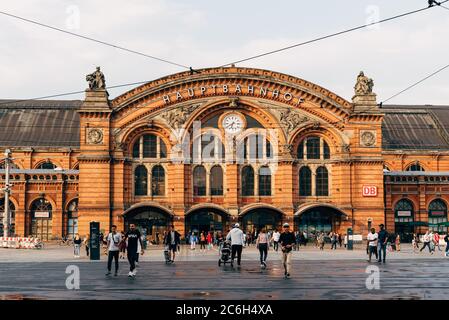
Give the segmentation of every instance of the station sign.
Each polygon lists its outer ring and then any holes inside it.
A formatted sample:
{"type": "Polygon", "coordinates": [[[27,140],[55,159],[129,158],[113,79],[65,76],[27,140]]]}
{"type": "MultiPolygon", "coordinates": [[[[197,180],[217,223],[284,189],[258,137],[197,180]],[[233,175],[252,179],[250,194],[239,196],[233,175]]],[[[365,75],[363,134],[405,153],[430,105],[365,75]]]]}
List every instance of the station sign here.
{"type": "Polygon", "coordinates": [[[35,211],[34,213],[34,217],[37,218],[49,218],[50,216],[49,212],[47,211],[35,211]]]}
{"type": "Polygon", "coordinates": [[[365,197],[376,197],[378,194],[377,190],[377,186],[372,186],[366,185],[368,186],[363,186],[362,191],[362,195],[365,197]]]}

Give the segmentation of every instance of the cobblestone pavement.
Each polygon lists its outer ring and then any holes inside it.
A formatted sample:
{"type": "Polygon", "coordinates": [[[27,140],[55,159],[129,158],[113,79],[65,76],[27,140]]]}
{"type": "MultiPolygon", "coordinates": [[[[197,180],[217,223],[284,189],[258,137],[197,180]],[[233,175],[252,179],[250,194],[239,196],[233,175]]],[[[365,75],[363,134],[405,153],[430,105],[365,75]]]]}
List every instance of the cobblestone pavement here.
{"type": "Polygon", "coordinates": [[[161,248],[148,249],[141,260],[136,279],[127,278],[128,264],[124,260],[120,262],[119,277],[105,277],[105,257],[100,261],[90,261],[86,259],[73,259],[71,249],[66,247],[49,246],[42,251],[36,250],[31,251],[8,249],[0,249],[0,299],[260,299],[322,299],[327,300],[350,299],[447,299],[449,260],[438,252],[432,256],[427,253],[413,253],[410,247],[404,246],[403,251],[389,254],[387,264],[367,263],[365,252],[361,248],[353,251],[339,249],[333,252],[329,250],[322,252],[310,247],[294,253],[292,279],[283,279],[283,269],[280,262],[280,254],[270,250],[267,270],[260,269],[255,248],[245,249],[241,268],[217,267],[218,252],[213,250],[205,252],[196,251],[192,252],[186,247],[182,249],[179,258],[175,264],[169,266],[162,263],[163,257],[161,248]],[[78,266],[80,271],[80,290],[70,290],[66,289],[66,268],[70,265],[78,266]],[[366,271],[368,266],[378,267],[380,289],[368,290],[366,284],[367,278],[371,275],[366,271]]]}

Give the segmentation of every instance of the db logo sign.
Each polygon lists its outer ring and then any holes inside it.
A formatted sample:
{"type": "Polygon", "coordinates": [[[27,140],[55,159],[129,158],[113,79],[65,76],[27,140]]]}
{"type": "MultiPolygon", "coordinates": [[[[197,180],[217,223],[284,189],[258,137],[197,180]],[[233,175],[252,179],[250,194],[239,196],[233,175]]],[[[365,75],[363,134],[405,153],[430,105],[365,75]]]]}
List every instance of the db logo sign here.
{"type": "Polygon", "coordinates": [[[375,186],[363,186],[363,190],[362,193],[364,197],[376,197],[377,195],[377,187],[375,186]]]}

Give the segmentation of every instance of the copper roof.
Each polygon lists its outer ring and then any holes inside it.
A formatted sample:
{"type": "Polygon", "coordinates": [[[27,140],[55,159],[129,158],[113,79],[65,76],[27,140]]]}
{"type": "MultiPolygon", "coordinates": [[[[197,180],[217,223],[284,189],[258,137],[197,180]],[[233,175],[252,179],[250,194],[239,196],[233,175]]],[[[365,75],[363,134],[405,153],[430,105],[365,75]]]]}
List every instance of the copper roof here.
{"type": "MultiPolygon", "coordinates": [[[[0,146],[15,147],[21,146],[30,147],[64,147],[79,148],[80,127],[78,110],[82,104],[82,100],[0,100],[0,146]]],[[[385,114],[382,127],[383,133],[382,148],[387,151],[404,150],[449,150],[449,106],[411,105],[383,105],[382,110],[385,114]]]]}
{"type": "Polygon", "coordinates": [[[21,146],[34,147],[66,147],[79,148],[80,142],[80,127],[79,116],[77,111],[83,102],[79,100],[0,100],[0,146],[15,147],[21,146]]]}
{"type": "Polygon", "coordinates": [[[384,105],[381,110],[385,113],[382,129],[383,140],[382,144],[383,150],[449,150],[449,106],[413,105],[384,105]]]}

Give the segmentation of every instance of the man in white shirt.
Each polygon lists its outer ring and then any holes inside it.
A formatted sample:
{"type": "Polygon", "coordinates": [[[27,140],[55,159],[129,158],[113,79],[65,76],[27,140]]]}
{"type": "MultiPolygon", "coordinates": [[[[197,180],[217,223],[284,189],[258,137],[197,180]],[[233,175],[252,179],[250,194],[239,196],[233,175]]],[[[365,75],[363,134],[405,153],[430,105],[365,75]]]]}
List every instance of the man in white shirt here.
{"type": "Polygon", "coordinates": [[[115,271],[114,276],[118,276],[119,260],[119,243],[121,242],[122,238],[122,234],[116,231],[117,228],[114,224],[111,228],[111,232],[108,234],[107,238],[108,260],[107,268],[108,268],[107,276],[111,275],[112,260],[115,259],[115,271]]]}
{"type": "Polygon", "coordinates": [[[367,240],[367,244],[369,251],[369,257],[368,262],[371,262],[371,258],[373,253],[374,253],[376,257],[376,261],[378,258],[377,250],[378,240],[378,235],[375,231],[375,228],[371,228],[371,232],[369,234],[368,232],[367,240]]]}
{"type": "Polygon", "coordinates": [[[240,224],[236,223],[233,228],[228,234],[226,238],[226,240],[231,240],[231,266],[233,266],[233,262],[236,254],[237,254],[237,263],[239,267],[241,262],[241,257],[243,246],[245,240],[243,231],[239,229],[239,225],[240,224]]]}
{"type": "Polygon", "coordinates": [[[274,250],[277,251],[278,251],[278,247],[280,236],[280,234],[278,230],[275,230],[274,234],[273,235],[273,240],[274,250]]]}
{"type": "Polygon", "coordinates": [[[420,250],[420,252],[424,250],[427,245],[428,248],[430,253],[433,254],[433,252],[430,245],[431,239],[429,231],[428,231],[424,234],[423,239],[423,246],[420,250]]]}

